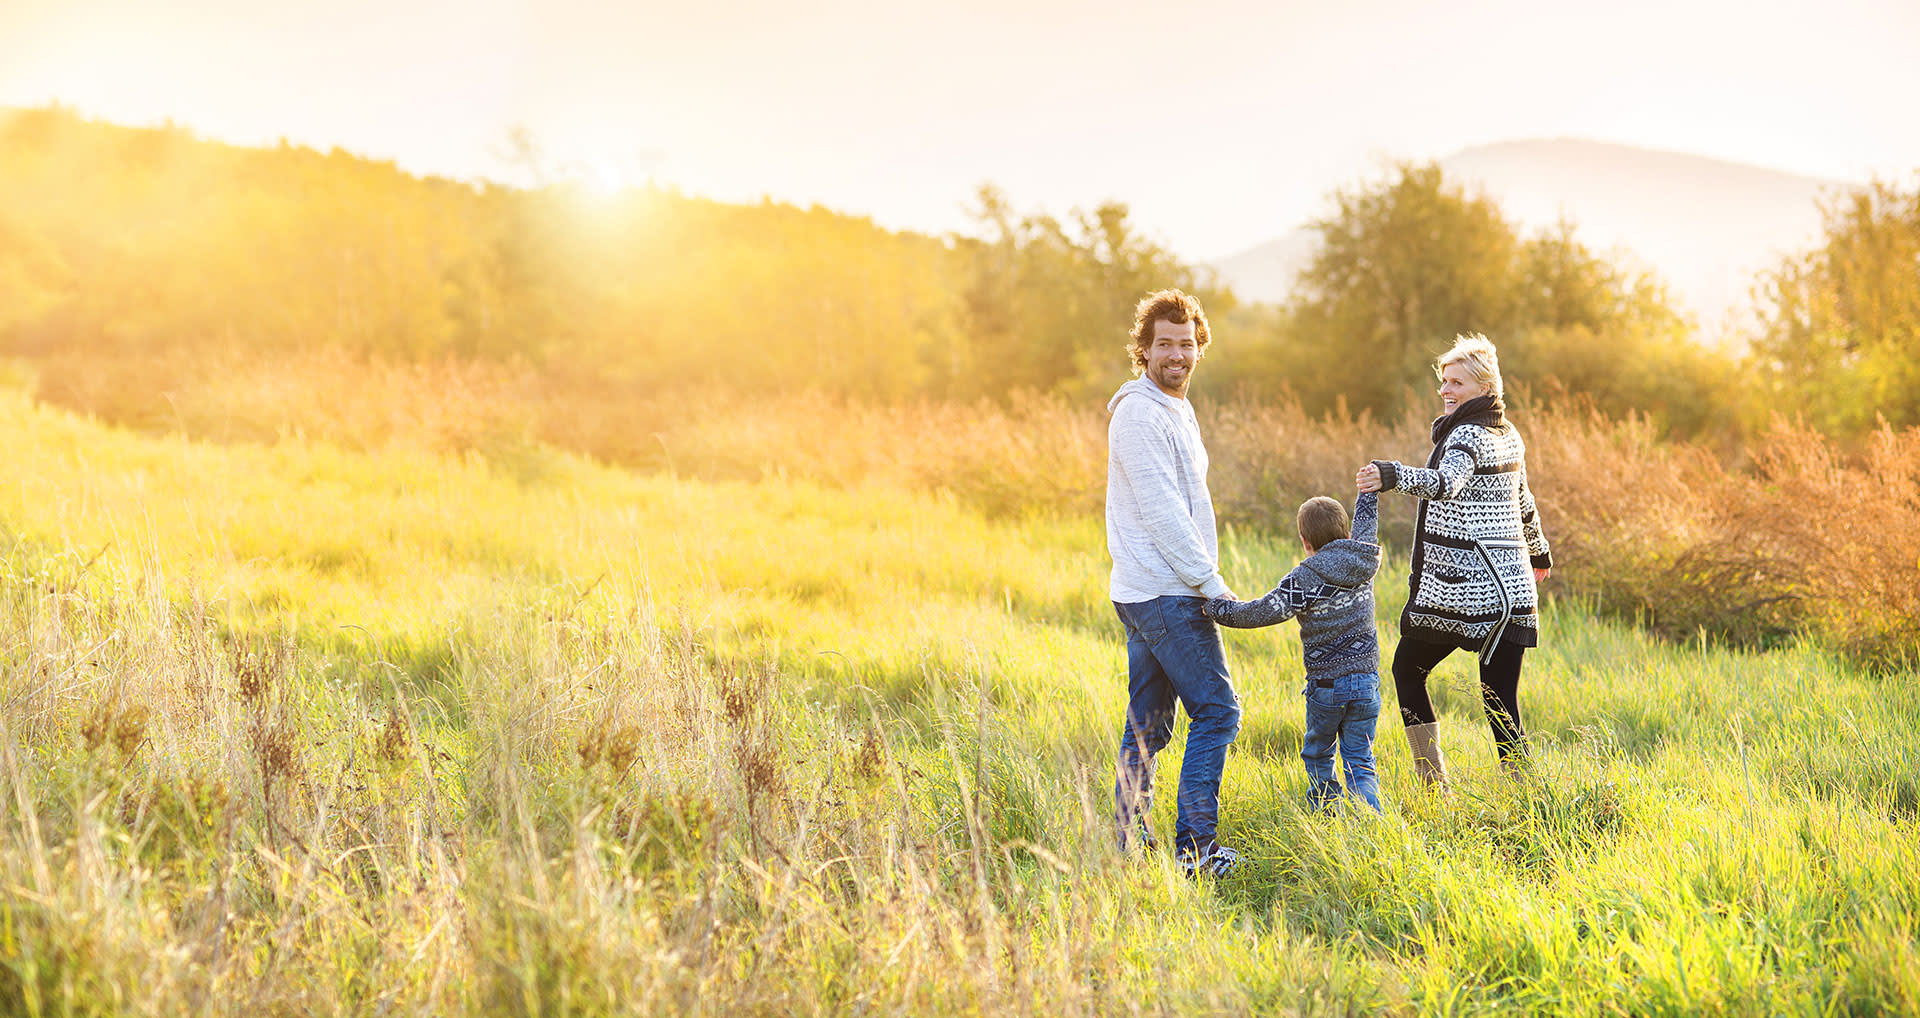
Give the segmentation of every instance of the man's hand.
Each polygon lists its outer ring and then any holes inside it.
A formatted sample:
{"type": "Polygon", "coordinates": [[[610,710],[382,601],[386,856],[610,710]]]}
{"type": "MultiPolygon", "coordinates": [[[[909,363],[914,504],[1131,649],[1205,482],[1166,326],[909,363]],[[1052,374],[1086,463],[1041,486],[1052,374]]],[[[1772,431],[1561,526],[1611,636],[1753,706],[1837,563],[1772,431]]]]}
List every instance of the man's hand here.
{"type": "Polygon", "coordinates": [[[1533,570],[1534,577],[1537,585],[1549,577],[1551,572],[1550,568],[1541,568],[1535,567],[1533,570]]]}
{"type": "Polygon", "coordinates": [[[1360,493],[1378,492],[1382,490],[1381,478],[1378,466],[1370,462],[1356,473],[1356,486],[1360,493]]]}

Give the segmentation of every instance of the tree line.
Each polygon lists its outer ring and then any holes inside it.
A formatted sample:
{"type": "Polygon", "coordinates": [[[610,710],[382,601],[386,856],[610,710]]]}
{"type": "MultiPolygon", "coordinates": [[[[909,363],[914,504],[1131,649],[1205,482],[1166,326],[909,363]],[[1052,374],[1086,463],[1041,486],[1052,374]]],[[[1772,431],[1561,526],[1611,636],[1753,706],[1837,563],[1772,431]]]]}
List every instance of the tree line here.
{"type": "Polygon", "coordinates": [[[649,186],[606,197],[562,180],[530,190],[412,176],[389,163],[287,145],[254,150],[200,140],[180,128],[118,128],[56,108],[0,113],[0,353],[17,358],[94,357],[102,366],[212,350],[228,356],[329,348],[404,360],[459,358],[524,363],[551,379],[660,394],[718,389],[746,395],[806,389],[859,400],[978,400],[1021,391],[1093,399],[1127,376],[1123,345],[1133,300],[1149,289],[1176,285],[1202,296],[1221,341],[1202,384],[1212,392],[1256,399],[1286,392],[1314,411],[1393,415],[1426,402],[1425,365],[1456,332],[1483,331],[1500,343],[1507,372],[1538,399],[1587,398],[1607,412],[1641,412],[1675,435],[1740,436],[1785,410],[1842,436],[1920,420],[1920,193],[1884,183],[1832,198],[1823,246],[1790,258],[1755,283],[1757,330],[1743,352],[1704,348],[1656,278],[1626,271],[1584,246],[1573,223],[1529,237],[1494,205],[1426,164],[1398,164],[1382,179],[1337,192],[1316,228],[1322,245],[1286,304],[1248,304],[1142,232],[1119,202],[1060,215],[1020,211],[991,186],[974,196],[974,232],[940,237],[884,229],[861,217],[778,203],[726,204],[649,186]]]}

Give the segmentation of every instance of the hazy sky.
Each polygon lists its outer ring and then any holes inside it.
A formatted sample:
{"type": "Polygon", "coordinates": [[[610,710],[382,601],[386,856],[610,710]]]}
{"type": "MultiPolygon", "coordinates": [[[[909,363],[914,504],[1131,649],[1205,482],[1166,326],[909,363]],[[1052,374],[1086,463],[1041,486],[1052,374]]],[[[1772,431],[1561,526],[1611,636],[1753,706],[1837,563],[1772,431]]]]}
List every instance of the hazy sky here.
{"type": "Polygon", "coordinates": [[[867,214],[890,226],[940,231],[968,226],[964,210],[979,183],[998,183],[1021,209],[1062,212],[1111,198],[1129,202],[1140,224],[1188,258],[1220,257],[1272,237],[1325,210],[1325,194],[1378,171],[1387,158],[1438,158],[1470,145],[1517,138],[1575,136],[1698,153],[1828,178],[1912,177],[1920,167],[1920,1],[1834,0],[1810,3],[1609,0],[1604,3],[1231,0],[1187,5],[1031,0],[942,5],[863,0],[590,3],[566,0],[345,0],[301,5],[245,0],[0,0],[0,105],[67,104],[88,115],[131,125],[171,120],[223,141],[338,146],[419,172],[524,181],[503,155],[510,125],[528,127],[555,169],[609,182],[655,179],[725,200],[782,199],[867,214]]]}

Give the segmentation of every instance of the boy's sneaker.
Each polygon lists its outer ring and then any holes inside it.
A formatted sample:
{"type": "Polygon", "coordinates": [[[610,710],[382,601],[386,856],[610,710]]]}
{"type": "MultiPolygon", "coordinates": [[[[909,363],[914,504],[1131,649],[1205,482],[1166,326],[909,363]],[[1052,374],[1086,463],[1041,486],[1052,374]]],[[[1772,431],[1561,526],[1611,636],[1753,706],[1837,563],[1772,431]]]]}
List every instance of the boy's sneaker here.
{"type": "Polygon", "coordinates": [[[1130,825],[1121,827],[1119,837],[1121,851],[1125,852],[1137,849],[1150,854],[1157,850],[1158,845],[1150,824],[1144,819],[1139,819],[1130,825]]]}
{"type": "Polygon", "coordinates": [[[1224,877],[1236,868],[1239,858],[1237,851],[1210,841],[1202,845],[1190,845],[1181,849],[1176,860],[1183,874],[1189,877],[1211,876],[1224,877]]]}

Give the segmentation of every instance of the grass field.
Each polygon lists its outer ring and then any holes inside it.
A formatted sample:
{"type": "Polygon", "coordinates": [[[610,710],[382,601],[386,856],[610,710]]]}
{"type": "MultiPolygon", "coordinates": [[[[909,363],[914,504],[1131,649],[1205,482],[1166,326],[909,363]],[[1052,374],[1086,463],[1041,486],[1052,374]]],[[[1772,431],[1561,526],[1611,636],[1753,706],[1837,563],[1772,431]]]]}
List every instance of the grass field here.
{"type": "MultiPolygon", "coordinates": [[[[1521,690],[1539,766],[1524,784],[1499,778],[1463,655],[1441,666],[1436,699],[1458,787],[1443,801],[1418,790],[1396,724],[1381,727],[1386,816],[1305,813],[1296,629],[1227,634],[1246,716],[1223,786],[1222,832],[1247,861],[1226,881],[1189,883],[1162,856],[1124,857],[1110,847],[1108,800],[1125,671],[1097,518],[985,517],[948,495],[879,487],[839,490],[779,476],[726,484],[612,470],[532,443],[455,456],[396,447],[359,453],[300,439],[223,446],[115,431],[0,390],[0,662],[0,1014],[1853,1014],[1920,1013],[1920,685],[1910,672],[1870,678],[1810,645],[1753,654],[1660,642],[1553,597],[1521,690]]],[[[1293,542],[1227,533],[1223,570],[1243,595],[1263,588],[1293,562],[1293,542]]],[[[1387,644],[1405,583],[1403,551],[1377,583],[1387,644]]],[[[1159,764],[1164,788],[1178,774],[1178,740],[1159,764]]]]}

